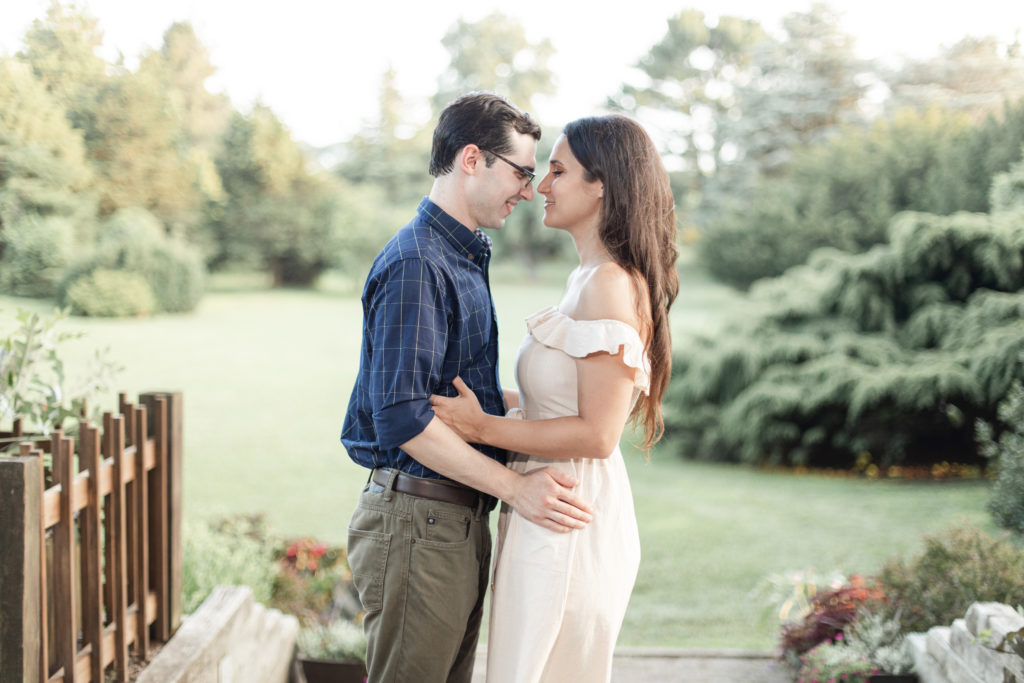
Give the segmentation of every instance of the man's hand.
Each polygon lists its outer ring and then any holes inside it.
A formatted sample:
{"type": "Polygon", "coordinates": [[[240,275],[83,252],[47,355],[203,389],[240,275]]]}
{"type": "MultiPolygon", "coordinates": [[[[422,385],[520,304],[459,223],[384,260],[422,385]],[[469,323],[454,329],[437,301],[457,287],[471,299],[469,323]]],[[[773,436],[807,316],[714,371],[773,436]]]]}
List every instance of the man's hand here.
{"type": "Polygon", "coordinates": [[[592,519],[592,509],[571,489],[579,483],[571,475],[549,466],[531,471],[519,477],[514,493],[505,500],[520,514],[528,520],[555,532],[566,532],[584,528],[592,519]]]}

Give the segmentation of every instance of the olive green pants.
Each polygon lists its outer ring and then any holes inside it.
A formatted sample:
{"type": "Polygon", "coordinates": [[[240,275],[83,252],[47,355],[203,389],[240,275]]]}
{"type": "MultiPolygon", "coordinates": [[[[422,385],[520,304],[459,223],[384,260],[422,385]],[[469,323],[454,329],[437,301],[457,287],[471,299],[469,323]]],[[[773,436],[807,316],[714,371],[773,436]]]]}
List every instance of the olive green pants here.
{"type": "Polygon", "coordinates": [[[480,509],[415,497],[392,490],[394,473],[385,487],[369,482],[362,492],[348,529],[348,559],[361,603],[366,612],[363,623],[368,642],[367,667],[370,683],[470,683],[489,573],[491,542],[487,513],[480,509]]]}

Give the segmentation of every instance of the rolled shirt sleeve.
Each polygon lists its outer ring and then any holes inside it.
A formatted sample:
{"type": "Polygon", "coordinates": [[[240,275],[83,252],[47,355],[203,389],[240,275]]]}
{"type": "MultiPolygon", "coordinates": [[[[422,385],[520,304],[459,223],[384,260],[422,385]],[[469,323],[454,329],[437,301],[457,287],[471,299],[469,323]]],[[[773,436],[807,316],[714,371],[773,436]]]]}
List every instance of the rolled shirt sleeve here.
{"type": "Polygon", "coordinates": [[[367,313],[367,329],[374,352],[371,357],[369,398],[371,403],[372,417],[380,449],[396,448],[421,433],[434,416],[428,397],[437,391],[440,384],[448,342],[450,312],[445,302],[451,299],[446,291],[448,286],[435,265],[424,259],[408,258],[391,264],[388,272],[372,295],[367,313]]]}

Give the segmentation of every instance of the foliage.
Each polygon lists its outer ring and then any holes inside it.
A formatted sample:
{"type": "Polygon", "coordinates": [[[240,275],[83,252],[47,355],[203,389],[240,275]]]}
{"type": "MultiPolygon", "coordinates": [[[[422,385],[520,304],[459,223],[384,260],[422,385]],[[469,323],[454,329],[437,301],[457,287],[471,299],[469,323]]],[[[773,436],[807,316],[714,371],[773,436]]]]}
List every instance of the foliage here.
{"type": "MultiPolygon", "coordinates": [[[[85,304],[84,296],[107,315],[114,315],[122,311],[133,315],[142,313],[148,297],[133,287],[141,279],[147,286],[153,298],[152,311],[176,313],[194,310],[202,294],[204,273],[198,253],[186,245],[165,236],[159,222],[151,215],[140,209],[126,209],[113,214],[103,225],[103,236],[93,252],[69,268],[58,289],[58,300],[71,304],[71,292],[82,278],[92,279],[89,285],[78,287],[76,306],[85,304]],[[98,279],[93,275],[97,271],[115,271],[123,274],[115,279],[105,274],[98,279]]],[[[75,311],[98,316],[83,308],[75,311]]]]}
{"type": "Polygon", "coordinates": [[[314,624],[301,627],[296,644],[297,649],[309,658],[365,661],[367,646],[366,639],[362,628],[351,621],[340,619],[326,624],[314,624]]]}
{"type": "MultiPolygon", "coordinates": [[[[867,132],[853,127],[831,141],[797,151],[785,177],[763,179],[749,192],[750,199],[724,208],[705,223],[698,243],[700,258],[712,274],[723,281],[745,289],[759,278],[777,276],[789,267],[805,262],[812,251],[826,246],[859,253],[886,241],[888,223],[899,211],[912,210],[946,215],[961,211],[988,212],[990,187],[1009,184],[1008,172],[1024,144],[1024,100],[979,124],[968,128],[966,117],[935,108],[919,113],[907,109],[875,122],[867,132]]],[[[1014,194],[1012,185],[992,196],[1004,203],[1014,194]]]]}
{"type": "Polygon", "coordinates": [[[252,589],[255,601],[265,604],[269,602],[277,569],[273,560],[265,522],[262,518],[238,516],[211,522],[197,522],[186,520],[183,526],[183,612],[192,614],[218,585],[246,585],[252,589]]]}
{"type": "Polygon", "coordinates": [[[923,550],[909,560],[895,559],[885,564],[879,574],[879,581],[894,610],[898,610],[903,629],[908,632],[923,632],[936,625],[946,625],[963,616],[973,602],[1001,602],[1015,605],[1024,602],[1024,552],[1007,540],[994,538],[975,528],[967,527],[954,527],[942,534],[926,537],[923,550]]]}
{"type": "Polygon", "coordinates": [[[1024,388],[1018,380],[998,408],[998,438],[992,425],[983,422],[978,425],[979,439],[983,454],[994,462],[995,476],[988,508],[997,524],[1020,535],[1024,535],[1024,388]]]}
{"type": "Polygon", "coordinates": [[[297,648],[308,657],[365,661],[366,643],[363,632],[356,622],[363,610],[353,592],[351,571],[348,566],[345,548],[338,546],[331,546],[308,537],[302,537],[288,542],[278,552],[277,562],[278,570],[274,583],[270,605],[299,618],[301,626],[297,648]]]}
{"type": "Polygon", "coordinates": [[[1006,102],[1017,102],[1024,98],[1024,56],[1019,43],[1009,46],[1001,45],[995,37],[966,37],[951,45],[941,47],[937,55],[909,60],[897,70],[885,76],[892,94],[884,105],[891,110],[913,107],[922,111],[938,103],[948,110],[963,113],[978,121],[989,115],[998,115],[1003,109],[1006,102]]]}
{"type": "Polygon", "coordinates": [[[847,583],[846,577],[836,570],[821,576],[813,567],[795,572],[772,574],[762,581],[754,591],[760,596],[780,623],[793,623],[802,621],[812,609],[812,600],[820,591],[828,589],[833,590],[840,588],[847,583]]]}
{"type": "MultiPolygon", "coordinates": [[[[332,546],[304,537],[289,542],[279,550],[276,560],[280,568],[275,581],[271,605],[284,612],[295,615],[307,624],[317,623],[326,624],[340,617],[348,606],[342,600],[345,590],[351,582],[351,572],[348,566],[344,547],[332,546]]],[[[344,617],[355,617],[351,612],[344,617]]]]}
{"type": "Polygon", "coordinates": [[[313,284],[322,272],[336,263],[340,237],[345,222],[351,215],[344,191],[336,180],[324,172],[312,172],[307,169],[307,159],[287,129],[268,107],[257,104],[247,117],[237,113],[231,117],[225,137],[223,150],[215,160],[227,194],[215,227],[219,247],[218,264],[241,264],[263,268],[273,275],[275,286],[290,285],[307,286],[313,284]]]}
{"type": "Polygon", "coordinates": [[[31,297],[51,297],[55,292],[59,281],[72,258],[74,251],[74,226],[67,218],[56,216],[41,217],[37,215],[31,215],[5,226],[3,233],[2,268],[0,272],[0,290],[16,295],[31,297]]]}
{"type": "Polygon", "coordinates": [[[82,136],[68,125],[64,109],[26,65],[9,58],[0,58],[0,290],[22,296],[48,297],[53,295],[56,285],[74,250],[90,238],[95,202],[87,189],[92,176],[84,156],[82,136]]]}
{"type": "Polygon", "coordinates": [[[17,317],[20,327],[0,340],[0,420],[8,424],[18,417],[23,420],[23,430],[27,433],[39,432],[45,434],[62,427],[67,419],[76,419],[82,415],[88,400],[107,389],[111,378],[120,368],[107,358],[106,352],[97,351],[83,375],[74,381],[69,381],[61,352],[65,344],[82,335],[58,330],[57,325],[65,315],[59,312],[51,318],[44,319],[37,314],[19,310],[17,317]]]}
{"type": "Polygon", "coordinates": [[[449,66],[439,79],[437,92],[433,99],[435,111],[440,112],[449,102],[462,93],[483,90],[501,93],[524,111],[531,111],[533,96],[555,93],[554,80],[547,63],[554,51],[551,41],[547,39],[536,42],[528,41],[523,26],[500,12],[495,12],[475,22],[458,19],[442,37],[441,42],[450,55],[449,66]]]}
{"type": "Polygon", "coordinates": [[[810,598],[809,609],[802,619],[784,623],[781,634],[781,646],[784,653],[797,656],[801,655],[820,643],[832,641],[854,622],[862,608],[871,606],[884,600],[886,595],[862,576],[854,575],[842,586],[817,593],[810,598]]]}
{"type": "Polygon", "coordinates": [[[796,681],[800,683],[817,683],[821,681],[844,681],[848,683],[868,683],[871,675],[879,671],[866,656],[855,650],[827,641],[821,643],[810,650],[801,659],[796,681]]]}
{"type": "Polygon", "coordinates": [[[1015,222],[991,216],[966,214],[944,217],[905,213],[890,223],[890,243],[857,255],[821,249],[808,263],[753,288],[750,299],[759,308],[738,310],[713,337],[696,336],[680,343],[666,400],[666,434],[686,456],[719,460],[847,468],[866,457],[879,468],[949,462],[982,464],[973,434],[975,418],[990,419],[1014,378],[1024,375],[1020,352],[1024,351],[1024,235],[1015,222]]]}
{"type": "Polygon", "coordinates": [[[890,674],[904,674],[911,670],[913,663],[899,619],[880,610],[861,609],[851,623],[833,640],[824,641],[807,652],[799,661],[798,683],[835,680],[868,682],[870,676],[881,673],[890,674]]]}
{"type": "Polygon", "coordinates": [[[154,295],[147,281],[138,273],[99,268],[75,279],[68,287],[63,301],[74,314],[92,317],[136,317],[149,315],[154,311],[156,304],[154,295]]]}

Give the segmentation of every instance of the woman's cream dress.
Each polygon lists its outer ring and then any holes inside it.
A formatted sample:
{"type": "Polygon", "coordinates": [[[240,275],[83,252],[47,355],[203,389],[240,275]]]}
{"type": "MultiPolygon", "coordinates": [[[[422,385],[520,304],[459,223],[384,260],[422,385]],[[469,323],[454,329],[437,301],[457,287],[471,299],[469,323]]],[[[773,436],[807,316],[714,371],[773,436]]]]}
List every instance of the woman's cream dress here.
{"type": "MultiPolygon", "coordinates": [[[[549,460],[520,454],[510,456],[509,466],[521,473],[549,465],[573,474],[580,483],[575,490],[593,507],[593,521],[583,530],[558,534],[528,521],[504,504],[499,520],[488,642],[487,683],[597,683],[610,680],[613,651],[638,570],[640,546],[628,476],[619,447],[606,459],[549,460]]],[[[620,356],[624,364],[636,369],[633,401],[649,388],[649,362],[637,331],[623,322],[611,320],[575,321],[551,306],[527,318],[528,333],[515,360],[521,407],[516,416],[531,420],[578,415],[576,360],[598,351],[620,356]]]]}

